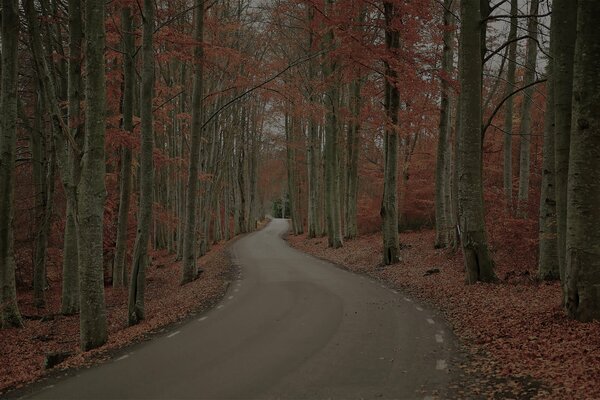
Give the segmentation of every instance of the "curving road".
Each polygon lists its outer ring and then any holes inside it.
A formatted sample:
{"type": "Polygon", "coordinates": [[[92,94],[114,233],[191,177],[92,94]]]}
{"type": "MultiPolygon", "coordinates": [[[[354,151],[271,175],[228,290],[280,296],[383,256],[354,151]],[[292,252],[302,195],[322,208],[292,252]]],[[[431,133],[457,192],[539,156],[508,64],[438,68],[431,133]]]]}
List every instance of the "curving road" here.
{"type": "Polygon", "coordinates": [[[280,237],[288,228],[287,220],[275,219],[264,229],[240,239],[232,247],[233,261],[241,266],[239,279],[232,284],[222,303],[210,311],[156,339],[130,348],[128,352],[103,365],[79,372],[76,376],[61,379],[26,398],[45,399],[141,399],[170,399],[187,398],[220,399],[381,399],[427,398],[436,394],[443,397],[450,378],[448,362],[455,346],[451,333],[435,313],[386,287],[290,248],[280,237]]]}

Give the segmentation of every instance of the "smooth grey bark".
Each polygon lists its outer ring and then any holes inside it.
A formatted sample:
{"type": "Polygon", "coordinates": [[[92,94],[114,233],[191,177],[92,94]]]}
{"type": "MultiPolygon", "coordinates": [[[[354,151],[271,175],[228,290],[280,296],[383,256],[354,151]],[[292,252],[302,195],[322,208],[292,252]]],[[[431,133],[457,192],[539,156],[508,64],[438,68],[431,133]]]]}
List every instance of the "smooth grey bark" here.
{"type": "Polygon", "coordinates": [[[107,326],[103,279],[103,218],[106,193],[104,178],[106,165],[105,160],[106,98],[105,60],[104,56],[105,42],[105,2],[101,0],[86,0],[85,7],[85,106],[85,144],[82,161],[81,178],[78,189],[77,230],[78,234],[80,275],[80,347],[85,351],[101,346],[107,339],[107,326]]]}
{"type": "Polygon", "coordinates": [[[508,62],[505,91],[504,95],[508,97],[505,103],[504,126],[503,157],[503,175],[504,193],[506,209],[510,211],[512,208],[513,184],[512,159],[512,141],[513,119],[513,105],[514,99],[510,94],[515,90],[516,72],[517,42],[518,21],[517,17],[518,9],[518,0],[511,0],[511,13],[510,28],[508,38],[509,43],[508,52],[508,62]]]}
{"type": "Polygon", "coordinates": [[[450,178],[447,166],[450,161],[448,157],[450,153],[447,150],[449,145],[450,127],[450,86],[449,81],[452,77],[453,59],[454,55],[453,48],[453,43],[454,36],[451,29],[452,19],[452,13],[451,6],[453,0],[444,0],[444,5],[443,24],[444,28],[440,86],[440,119],[438,129],[438,140],[435,175],[435,196],[434,200],[435,208],[435,220],[436,233],[434,247],[441,248],[448,246],[449,238],[448,230],[453,228],[451,224],[449,227],[449,214],[448,210],[451,206],[449,203],[449,196],[445,196],[450,186],[445,182],[450,178]]]}
{"type": "Polygon", "coordinates": [[[302,222],[298,208],[299,204],[297,193],[298,189],[296,175],[297,162],[296,157],[297,135],[295,134],[297,129],[296,125],[298,120],[289,115],[285,115],[286,151],[287,178],[290,210],[290,216],[292,223],[292,230],[295,236],[303,233],[302,222]]]}
{"type": "Polygon", "coordinates": [[[153,0],[144,0],[143,15],[142,62],[140,110],[141,124],[141,140],[139,182],[140,188],[136,239],[132,257],[132,269],[129,287],[128,312],[128,325],[135,325],[145,318],[145,272],[149,260],[148,248],[153,207],[153,184],[154,180],[153,161],[154,136],[152,106],[154,83],[154,63],[153,40],[155,13],[153,0]]]}
{"type": "Polygon", "coordinates": [[[350,85],[350,92],[348,98],[351,117],[348,122],[346,146],[347,156],[346,172],[345,221],[345,238],[350,239],[358,236],[357,214],[358,192],[358,185],[359,181],[358,172],[358,163],[360,147],[360,135],[361,125],[360,121],[361,103],[361,78],[355,78],[350,85]]]}
{"type": "MultiPolygon", "coordinates": [[[[60,138],[57,142],[57,147],[60,143],[66,165],[62,172],[64,188],[67,194],[66,199],[66,216],[63,246],[63,266],[61,300],[61,314],[68,315],[77,313],[80,307],[78,237],[76,224],[77,204],[77,188],[80,178],[81,149],[84,145],[84,135],[82,127],[82,114],[81,110],[82,90],[82,76],[81,72],[83,32],[81,0],[69,0],[69,44],[68,73],[68,130],[76,145],[76,149],[71,145],[67,144],[60,138]]],[[[56,132],[57,139],[61,133],[56,132]]]]}
{"type": "Polygon", "coordinates": [[[14,212],[15,159],[16,153],[17,113],[18,57],[19,20],[18,7],[18,0],[2,0],[2,9],[1,44],[2,48],[1,61],[2,72],[1,76],[0,109],[2,113],[0,139],[0,328],[21,327],[22,322],[16,299],[15,264],[13,246],[14,241],[12,225],[14,212]]]}
{"type": "Polygon", "coordinates": [[[546,105],[544,124],[543,160],[542,169],[542,178],[539,217],[539,251],[538,274],[539,278],[543,280],[554,280],[559,278],[557,247],[556,218],[556,211],[554,163],[554,139],[554,91],[552,73],[552,63],[550,59],[546,68],[547,80],[546,105]]]}
{"type": "MultiPolygon", "coordinates": [[[[115,252],[113,264],[113,287],[121,287],[127,285],[127,269],[125,265],[125,258],[127,246],[127,235],[132,185],[132,150],[127,146],[123,146],[121,150],[121,160],[120,183],[119,203],[115,252]]],[[[125,6],[121,11],[121,15],[123,42],[123,73],[122,126],[125,131],[132,133],[133,129],[133,108],[135,80],[135,73],[133,59],[134,47],[133,20],[130,6],[125,6]]]]}
{"type": "Polygon", "coordinates": [[[46,178],[45,176],[47,190],[45,194],[44,211],[42,219],[39,226],[35,241],[34,269],[33,282],[33,298],[35,307],[40,308],[46,306],[45,295],[45,291],[47,283],[46,271],[47,249],[51,226],[52,219],[55,187],[55,164],[54,147],[51,143],[49,151],[49,157],[46,178]]]}
{"type": "Polygon", "coordinates": [[[461,241],[463,250],[467,283],[474,283],[478,281],[495,281],[494,264],[488,248],[485,226],[483,196],[482,167],[482,145],[481,141],[482,133],[481,81],[482,73],[482,32],[480,0],[461,0],[461,7],[460,55],[461,59],[459,73],[461,92],[460,110],[459,115],[461,128],[459,132],[458,159],[458,201],[461,241]]]}
{"type": "Polygon", "coordinates": [[[574,61],[572,119],[568,181],[565,287],[565,305],[570,317],[583,321],[600,320],[600,155],[600,116],[598,106],[600,102],[600,44],[597,25],[600,18],[600,3],[596,0],[579,0],[577,16],[577,36],[574,61]]]}
{"type": "MultiPolygon", "coordinates": [[[[520,157],[519,180],[518,205],[518,214],[522,217],[526,217],[527,213],[526,209],[529,198],[530,161],[531,147],[531,112],[533,100],[534,87],[530,86],[523,91],[523,97],[521,115],[520,134],[520,157]]],[[[538,23],[536,15],[538,14],[539,0],[531,0],[528,22],[528,36],[525,69],[523,83],[524,86],[530,85],[535,81],[538,44],[537,42],[538,32],[538,23]]]]}
{"type": "Polygon", "coordinates": [[[204,31],[204,0],[195,0],[196,7],[195,18],[195,29],[194,38],[198,44],[194,47],[194,52],[192,108],[191,138],[186,203],[185,222],[183,242],[183,260],[182,285],[195,280],[197,276],[196,253],[194,248],[197,236],[196,227],[196,206],[198,183],[198,173],[200,158],[200,148],[202,136],[202,121],[203,111],[202,106],[203,84],[203,65],[204,53],[202,44],[204,31]]]}
{"type": "MultiPolygon", "coordinates": [[[[325,153],[325,200],[327,227],[328,241],[329,247],[338,248],[343,246],[342,234],[341,233],[339,183],[338,176],[339,172],[338,159],[338,147],[339,125],[338,123],[339,89],[337,78],[335,82],[330,82],[326,92],[325,153]]],[[[323,76],[324,80],[329,80],[335,76],[337,68],[337,61],[332,59],[332,55],[328,55],[328,59],[323,64],[323,76]]],[[[335,39],[333,29],[328,29],[324,40],[326,49],[332,47],[335,39]]],[[[326,8],[331,11],[334,0],[326,0],[326,8]]]]}
{"type": "Polygon", "coordinates": [[[565,284],[567,223],[567,195],[570,143],[572,103],[573,70],[577,20],[577,0],[554,0],[553,6],[551,34],[554,39],[553,47],[554,108],[555,122],[555,168],[557,229],[559,269],[561,281],[565,284]]]}
{"type": "MultiPolygon", "coordinates": [[[[385,59],[385,99],[384,103],[386,118],[384,153],[385,160],[384,169],[384,187],[382,204],[380,213],[383,220],[383,264],[388,265],[400,261],[399,251],[397,182],[398,176],[398,118],[399,106],[398,75],[387,59],[385,59]]],[[[395,21],[398,17],[398,11],[394,3],[385,1],[383,4],[384,8],[385,28],[385,43],[388,53],[387,57],[393,58],[400,45],[400,35],[398,30],[394,27],[395,21]]]]}
{"type": "MultiPolygon", "coordinates": [[[[309,115],[308,120],[307,171],[308,185],[308,210],[307,229],[309,238],[315,238],[321,233],[319,199],[319,165],[318,161],[320,157],[320,143],[318,137],[318,123],[313,115],[309,115]]],[[[309,38],[308,43],[308,51],[313,51],[315,39],[315,34],[312,28],[312,22],[314,18],[314,7],[307,7],[308,11],[309,38]]],[[[308,60],[308,78],[312,86],[316,75],[315,59],[308,60]]],[[[308,102],[313,105],[316,100],[315,89],[311,86],[309,90],[308,102]]]]}

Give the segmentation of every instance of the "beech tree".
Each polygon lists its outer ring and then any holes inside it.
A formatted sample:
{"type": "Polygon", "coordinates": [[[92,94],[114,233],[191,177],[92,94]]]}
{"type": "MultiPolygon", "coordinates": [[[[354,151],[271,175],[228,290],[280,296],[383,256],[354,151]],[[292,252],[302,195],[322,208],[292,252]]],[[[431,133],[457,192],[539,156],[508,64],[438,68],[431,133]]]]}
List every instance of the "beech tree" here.
{"type": "Polygon", "coordinates": [[[154,174],[153,159],[154,137],[152,107],[154,80],[154,56],[153,45],[154,21],[154,2],[150,0],[144,0],[143,16],[142,73],[140,107],[141,115],[141,144],[139,178],[140,182],[140,191],[138,225],[135,246],[134,245],[132,272],[129,290],[128,315],[128,321],[130,325],[134,325],[145,318],[144,302],[145,290],[145,271],[148,265],[148,244],[150,237],[150,226],[152,218],[153,200],[153,180],[154,174]]]}
{"type": "Polygon", "coordinates": [[[494,264],[489,252],[485,227],[483,198],[481,129],[482,113],[481,101],[482,53],[482,30],[480,0],[461,0],[460,58],[459,79],[461,87],[461,97],[459,115],[461,128],[458,133],[458,200],[460,227],[460,237],[463,250],[467,283],[474,283],[478,281],[492,281],[496,279],[494,271],[494,264]]]}
{"type": "Polygon", "coordinates": [[[600,182],[598,178],[600,171],[600,117],[599,113],[600,97],[600,45],[598,38],[596,23],[600,17],[600,3],[593,0],[577,0],[577,35],[574,59],[572,119],[570,142],[567,205],[565,271],[565,304],[569,315],[582,321],[600,319],[600,228],[598,222],[600,218],[600,182]]]}
{"type": "Polygon", "coordinates": [[[78,189],[78,206],[77,226],[79,243],[80,285],[81,296],[80,305],[80,345],[83,351],[103,345],[107,339],[107,326],[103,279],[103,217],[106,192],[104,180],[105,172],[106,89],[104,48],[105,44],[105,3],[101,0],[87,0],[85,4],[85,116],[85,145],[83,152],[80,183],[78,189]]]}
{"type": "Polygon", "coordinates": [[[2,0],[2,17],[1,36],[2,42],[0,108],[2,112],[0,143],[0,283],[0,327],[4,328],[21,326],[22,322],[16,300],[15,273],[15,263],[13,249],[13,242],[14,238],[12,224],[14,211],[15,155],[17,124],[17,96],[18,66],[17,59],[19,30],[18,1],[14,0],[2,0]]]}

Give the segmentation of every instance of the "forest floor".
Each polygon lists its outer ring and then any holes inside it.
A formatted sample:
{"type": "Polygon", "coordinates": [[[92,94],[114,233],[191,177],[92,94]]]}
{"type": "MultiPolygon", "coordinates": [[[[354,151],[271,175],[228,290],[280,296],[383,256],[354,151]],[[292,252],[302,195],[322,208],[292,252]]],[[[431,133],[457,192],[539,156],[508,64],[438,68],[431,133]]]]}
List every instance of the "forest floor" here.
{"type": "Polygon", "coordinates": [[[32,382],[59,373],[67,369],[88,366],[108,359],[118,350],[129,344],[144,340],[155,334],[165,330],[167,326],[209,308],[221,299],[225,292],[234,272],[226,252],[227,243],[221,243],[212,247],[208,254],[200,259],[199,265],[203,270],[200,278],[181,287],[181,262],[173,262],[174,256],[165,252],[152,253],[153,261],[147,272],[146,301],[146,319],[133,327],[127,327],[127,289],[117,289],[107,286],[105,290],[109,336],[108,342],[100,348],[86,352],[79,351],[79,315],[66,316],[60,315],[60,285],[51,288],[46,292],[47,307],[40,310],[33,306],[32,291],[23,291],[18,294],[18,301],[24,320],[24,329],[5,329],[0,336],[0,397],[13,389],[19,389],[32,382]],[[64,361],[52,369],[45,369],[45,356],[57,352],[73,353],[64,361]]]}
{"type": "Polygon", "coordinates": [[[568,319],[562,309],[560,289],[557,282],[540,282],[534,279],[536,266],[524,266],[514,269],[515,263],[507,262],[506,257],[519,257],[509,250],[500,252],[504,262],[498,262],[496,271],[500,279],[500,283],[465,285],[462,259],[461,255],[433,248],[434,232],[427,230],[400,234],[402,262],[387,267],[381,266],[382,242],[381,234],[366,235],[346,242],[341,249],[328,248],[326,238],[309,239],[304,235],[286,237],[290,244],[296,248],[355,272],[374,277],[441,310],[461,342],[468,359],[459,366],[460,378],[451,389],[457,398],[525,399],[529,398],[542,399],[600,399],[600,322],[583,324],[568,319]]]}

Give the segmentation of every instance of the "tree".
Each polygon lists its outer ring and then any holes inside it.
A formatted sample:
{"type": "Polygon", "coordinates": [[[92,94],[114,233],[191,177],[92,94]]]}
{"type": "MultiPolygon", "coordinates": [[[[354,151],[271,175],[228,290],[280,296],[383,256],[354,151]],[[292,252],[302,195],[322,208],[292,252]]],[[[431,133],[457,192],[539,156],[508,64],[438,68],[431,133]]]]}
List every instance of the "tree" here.
{"type": "Polygon", "coordinates": [[[578,0],[577,13],[577,36],[574,61],[572,118],[568,180],[565,287],[565,298],[566,308],[570,316],[582,321],[588,321],[600,318],[600,179],[600,116],[598,107],[600,103],[600,46],[596,25],[600,15],[600,2],[593,0],[578,0]]]}
{"type": "Polygon", "coordinates": [[[140,181],[139,213],[136,240],[132,260],[132,272],[129,289],[128,314],[128,325],[134,325],[145,318],[144,300],[145,292],[145,272],[148,262],[148,244],[150,237],[150,227],[152,219],[153,199],[153,181],[154,175],[153,158],[154,138],[152,105],[154,82],[154,58],[153,43],[154,21],[154,0],[144,0],[143,16],[142,77],[140,105],[141,116],[141,145],[139,177],[140,181]]]}
{"type": "Polygon", "coordinates": [[[0,328],[18,327],[22,325],[22,321],[16,301],[15,264],[13,249],[13,230],[12,225],[14,210],[13,200],[14,196],[17,118],[18,45],[19,29],[18,0],[2,0],[2,23],[1,30],[2,48],[1,63],[2,69],[0,99],[0,108],[2,112],[0,144],[0,328]]]}
{"type": "Polygon", "coordinates": [[[561,280],[565,284],[567,222],[567,195],[569,160],[571,124],[574,52],[577,22],[577,0],[554,0],[553,5],[552,27],[553,51],[554,108],[555,124],[555,177],[558,250],[559,269],[561,280]]]}
{"type": "MultiPolygon", "coordinates": [[[[339,86],[337,72],[337,64],[334,56],[330,54],[323,64],[323,77],[328,83],[325,99],[327,109],[326,113],[325,132],[325,198],[328,241],[330,247],[337,248],[342,247],[343,243],[341,232],[341,221],[339,177],[339,168],[338,163],[339,159],[338,148],[339,125],[338,121],[339,97],[339,86]]],[[[330,27],[325,34],[325,44],[326,48],[332,48],[334,44],[335,38],[333,27],[330,27]]],[[[327,0],[326,3],[329,12],[332,13],[334,0],[327,0]]]]}
{"type": "Polygon", "coordinates": [[[85,4],[85,70],[86,74],[85,91],[85,144],[82,161],[81,176],[78,192],[77,228],[78,232],[81,300],[80,305],[80,347],[85,351],[101,346],[107,339],[107,327],[103,280],[103,218],[106,193],[104,180],[105,172],[106,87],[104,50],[105,46],[105,28],[104,24],[105,4],[104,0],[87,0],[85,4]]]}
{"type": "Polygon", "coordinates": [[[183,242],[183,270],[182,283],[184,284],[193,281],[197,277],[196,254],[194,248],[197,236],[196,229],[196,207],[198,180],[198,171],[200,159],[200,149],[202,130],[202,119],[203,111],[202,107],[203,83],[203,62],[204,54],[202,44],[204,29],[204,0],[195,0],[195,33],[194,37],[197,42],[194,49],[194,68],[192,104],[191,144],[190,144],[189,167],[186,202],[185,223],[183,242]]]}
{"type": "MultiPolygon", "coordinates": [[[[397,186],[398,172],[398,115],[399,107],[398,74],[394,69],[390,59],[384,60],[385,68],[385,99],[384,103],[386,115],[386,120],[384,153],[385,157],[384,170],[384,188],[382,204],[380,213],[383,220],[383,262],[387,265],[399,262],[398,211],[397,186]]],[[[389,53],[385,57],[393,58],[400,45],[400,35],[397,27],[398,21],[397,4],[385,0],[384,4],[385,32],[385,46],[389,53]]]]}
{"type": "Polygon", "coordinates": [[[559,278],[557,246],[556,223],[556,201],[555,194],[556,188],[555,184],[554,161],[555,154],[554,119],[554,84],[552,74],[552,61],[548,60],[546,74],[548,79],[547,84],[546,105],[544,125],[543,162],[542,169],[542,180],[539,217],[539,252],[538,275],[540,279],[547,280],[554,280],[559,278]]]}
{"type": "Polygon", "coordinates": [[[61,172],[63,186],[67,194],[66,199],[66,212],[65,221],[62,287],[61,298],[61,312],[66,315],[76,314],[80,309],[79,264],[78,236],[76,223],[77,213],[77,187],[80,182],[82,149],[84,145],[84,134],[82,124],[81,102],[82,98],[82,81],[81,72],[83,31],[82,18],[81,0],[69,0],[69,48],[68,71],[68,132],[75,142],[77,149],[71,144],[65,143],[60,133],[56,133],[60,147],[61,155],[64,165],[61,172]]]}
{"type": "MultiPolygon", "coordinates": [[[[123,146],[121,153],[120,194],[118,215],[117,234],[113,267],[113,286],[117,287],[122,286],[127,284],[127,270],[125,267],[125,258],[127,243],[127,235],[128,219],[130,204],[132,180],[131,172],[132,166],[132,154],[131,149],[127,146],[123,146]]],[[[130,6],[124,6],[121,13],[123,40],[123,78],[122,111],[123,115],[122,120],[122,126],[125,131],[132,132],[133,128],[134,90],[135,85],[134,56],[134,50],[133,19],[130,6]]]]}
{"type": "Polygon", "coordinates": [[[503,153],[504,157],[503,170],[504,194],[507,211],[512,209],[513,174],[512,171],[512,140],[513,118],[513,97],[511,94],[515,89],[515,83],[517,48],[517,39],[518,21],[517,17],[518,7],[518,0],[511,0],[511,14],[509,34],[507,39],[509,44],[508,53],[508,63],[505,92],[507,99],[505,104],[504,125],[504,134],[503,153]]]}
{"type": "Polygon", "coordinates": [[[525,207],[529,198],[530,158],[531,150],[531,110],[533,102],[533,86],[530,86],[535,80],[538,42],[537,44],[538,30],[538,24],[536,15],[538,14],[539,0],[532,0],[530,6],[530,16],[528,20],[528,35],[525,71],[523,82],[524,87],[528,86],[523,92],[523,99],[521,115],[520,136],[520,158],[519,181],[518,208],[518,212],[521,217],[526,215],[525,207]]]}
{"type": "Polygon", "coordinates": [[[451,25],[452,15],[451,6],[452,0],[445,0],[444,5],[443,24],[444,22],[443,44],[441,71],[439,135],[438,140],[437,154],[435,176],[436,180],[435,185],[435,200],[436,230],[435,247],[439,248],[448,246],[449,241],[450,231],[454,229],[450,221],[451,217],[447,209],[451,208],[450,197],[446,193],[450,188],[446,181],[450,179],[449,169],[447,166],[450,162],[450,152],[446,150],[450,145],[450,114],[451,110],[450,103],[450,86],[449,81],[452,75],[454,51],[453,50],[453,41],[454,37],[451,25]]]}
{"type": "Polygon", "coordinates": [[[480,0],[461,0],[460,61],[459,77],[461,89],[461,97],[459,114],[460,124],[458,151],[458,201],[461,241],[463,250],[467,283],[474,283],[478,281],[492,281],[496,279],[494,271],[494,264],[488,249],[484,215],[482,171],[482,110],[481,103],[482,51],[481,47],[482,27],[480,19],[480,0]]]}

